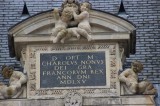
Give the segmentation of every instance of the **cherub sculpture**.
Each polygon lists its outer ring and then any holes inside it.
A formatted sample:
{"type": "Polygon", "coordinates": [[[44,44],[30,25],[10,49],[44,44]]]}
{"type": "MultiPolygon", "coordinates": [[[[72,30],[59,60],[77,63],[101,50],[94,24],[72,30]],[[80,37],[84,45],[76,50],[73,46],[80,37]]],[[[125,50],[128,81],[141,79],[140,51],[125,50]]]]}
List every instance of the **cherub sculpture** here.
{"type": "Polygon", "coordinates": [[[79,36],[83,36],[89,40],[87,41],[91,41],[92,39],[90,34],[91,32],[91,27],[89,21],[89,11],[91,7],[91,5],[89,2],[85,2],[80,5],[80,10],[81,12],[78,16],[77,14],[74,10],[73,8],[73,12],[74,20],[79,23],[78,26],[79,27],[68,28],[67,31],[68,29],[68,33],[61,41],[61,43],[64,43],[65,40],[70,38],[72,36],[77,36],[78,39],[81,37],[79,36]]]}
{"type": "Polygon", "coordinates": [[[87,41],[91,41],[92,39],[90,34],[91,32],[91,28],[89,22],[89,11],[91,7],[91,4],[87,2],[82,3],[80,9],[81,13],[78,15],[77,15],[79,12],[79,3],[75,0],[65,0],[62,6],[62,15],[60,16],[58,9],[55,9],[54,12],[54,16],[57,21],[55,24],[55,28],[52,31],[51,38],[53,42],[53,43],[57,43],[59,40],[62,43],[64,43],[64,41],[72,37],[72,36],[76,36],[79,40],[80,36],[83,36],[89,40],[87,41]],[[68,26],[73,26],[77,25],[78,23],[78,27],[74,27],[68,28],[68,26]]]}
{"type": "Polygon", "coordinates": [[[131,68],[125,70],[119,75],[119,79],[125,89],[127,94],[154,94],[156,93],[156,89],[153,86],[149,81],[146,81],[138,82],[138,73],[140,73],[143,69],[143,65],[142,63],[138,61],[133,61],[135,62],[132,62],[131,68]]]}
{"type": "MultiPolygon", "coordinates": [[[[76,36],[78,40],[79,38],[80,40],[80,33],[77,32],[81,31],[77,29],[79,28],[74,27],[76,28],[69,28],[68,27],[66,36],[61,39],[60,42],[63,43],[67,40],[73,36],[76,36]]],[[[87,33],[86,32],[86,34],[87,34],[87,33]]]]}
{"type": "Polygon", "coordinates": [[[1,73],[3,77],[9,79],[9,84],[8,86],[4,84],[1,82],[0,85],[0,99],[15,98],[19,98],[17,97],[21,96],[22,93],[25,87],[24,85],[27,81],[27,76],[23,74],[24,73],[17,71],[13,71],[15,70],[11,67],[6,66],[2,66],[2,70],[1,73]]]}
{"type": "MultiPolygon", "coordinates": [[[[76,0],[64,0],[64,1],[61,6],[61,12],[67,8],[69,8],[72,14],[73,17],[73,12],[71,11],[77,12],[75,13],[79,14],[79,2],[76,0]]],[[[78,24],[79,23],[72,18],[72,20],[68,23],[68,27],[76,27],[78,24]]]]}
{"type": "Polygon", "coordinates": [[[53,43],[59,42],[57,41],[61,38],[62,38],[68,33],[66,28],[68,27],[68,24],[73,17],[73,16],[69,8],[65,8],[62,12],[61,16],[60,17],[59,10],[58,9],[54,9],[53,13],[56,20],[55,25],[55,27],[52,31],[51,36],[51,40],[53,40],[53,43]]]}
{"type": "Polygon", "coordinates": [[[156,94],[157,92],[157,91],[154,87],[152,83],[151,83],[146,79],[143,80],[145,81],[141,81],[138,85],[139,89],[138,90],[138,94],[156,94]]]}
{"type": "Polygon", "coordinates": [[[90,41],[92,40],[91,35],[89,35],[91,32],[91,27],[89,21],[89,11],[91,8],[91,4],[89,2],[85,2],[81,4],[80,5],[80,12],[81,12],[78,16],[75,11],[73,11],[73,15],[76,22],[77,20],[79,22],[78,27],[79,31],[81,29],[80,33],[81,32],[83,32],[82,34],[79,34],[87,38],[89,42],[90,41]],[[86,33],[88,34],[84,34],[84,32],[88,32],[86,33]]]}
{"type": "Polygon", "coordinates": [[[75,0],[65,0],[63,4],[62,5],[61,15],[60,17],[59,11],[58,9],[54,9],[54,16],[57,21],[55,24],[55,28],[52,30],[51,37],[52,35],[51,39],[53,40],[53,43],[56,43],[66,36],[68,32],[67,27],[68,29],[68,25],[74,26],[74,25],[78,23],[76,22],[71,21],[73,22],[70,21],[73,19],[73,15],[72,8],[74,8],[74,10],[77,14],[79,12],[78,9],[78,2],[75,0]],[[52,37],[54,36],[55,38],[52,37]]]}

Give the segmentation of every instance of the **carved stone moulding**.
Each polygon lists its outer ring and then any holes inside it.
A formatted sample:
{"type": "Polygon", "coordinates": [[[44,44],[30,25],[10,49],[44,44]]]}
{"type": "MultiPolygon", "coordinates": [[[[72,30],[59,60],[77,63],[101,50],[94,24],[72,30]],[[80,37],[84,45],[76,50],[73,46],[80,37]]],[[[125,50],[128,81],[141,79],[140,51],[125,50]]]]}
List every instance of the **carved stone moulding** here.
{"type": "MultiPolygon", "coordinates": [[[[153,99],[153,96],[148,96],[144,95],[142,96],[126,96],[110,98],[102,98],[104,97],[98,98],[87,98],[83,97],[83,100],[82,105],[87,106],[96,106],[94,105],[103,106],[112,105],[123,106],[127,106],[125,105],[130,106],[156,106],[153,99]]],[[[24,99],[26,100],[20,99],[22,100],[16,100],[10,99],[6,101],[1,101],[0,104],[1,105],[3,106],[5,103],[5,106],[18,106],[18,105],[22,106],[29,105],[27,106],[36,105],[43,106],[52,105],[54,104],[56,106],[64,106],[65,104],[64,99],[59,99],[43,100],[32,100],[26,99],[28,100],[24,99]]]]}
{"type": "MultiPolygon", "coordinates": [[[[39,98],[43,99],[48,98],[64,98],[65,95],[71,91],[74,91],[81,94],[82,96],[91,97],[99,97],[114,96],[118,96],[119,94],[119,82],[117,82],[117,74],[120,67],[118,65],[120,61],[118,44],[114,43],[96,43],[92,44],[77,44],[71,45],[73,44],[49,45],[33,45],[27,46],[27,54],[29,58],[26,60],[26,64],[28,64],[28,75],[30,80],[28,82],[28,98],[39,98]],[[67,84],[64,86],[54,85],[52,85],[56,87],[51,87],[52,83],[51,79],[48,80],[48,79],[42,76],[42,72],[43,73],[47,76],[46,74],[48,73],[48,77],[52,74],[48,71],[43,70],[42,64],[43,64],[47,65],[42,61],[46,62],[45,58],[43,61],[42,56],[46,56],[58,53],[68,55],[72,53],[78,53],[79,57],[79,59],[75,60],[72,62],[75,63],[75,68],[77,63],[86,61],[89,62],[88,60],[83,59],[83,58],[85,54],[81,57],[80,58],[81,53],[85,53],[84,52],[88,54],[96,53],[104,53],[105,58],[101,58],[105,60],[103,61],[97,58],[94,58],[91,62],[100,62],[104,64],[104,68],[98,68],[100,71],[100,69],[104,70],[102,77],[101,75],[99,76],[104,78],[99,81],[103,82],[103,84],[102,85],[96,84],[97,85],[92,84],[82,85],[80,83],[76,85],[75,83],[79,83],[78,82],[74,82],[74,86],[68,86],[67,84]],[[47,83],[49,84],[50,82],[50,86],[46,85],[47,83]],[[37,56],[32,56],[34,54],[37,56]],[[37,68],[33,67],[32,66],[37,66],[35,67],[37,68]],[[48,86],[47,89],[45,86],[48,86]],[[44,85],[43,84],[44,81],[44,85]]],[[[90,75],[91,82],[92,80],[91,76],[92,77],[96,77],[97,76],[101,73],[96,72],[96,76],[93,76],[93,72],[89,73],[89,71],[92,71],[92,67],[94,67],[94,63],[91,65],[91,63],[87,63],[90,64],[90,65],[83,65],[83,69],[80,64],[80,69],[77,70],[79,70],[88,71],[87,75],[90,75]]],[[[54,74],[53,72],[53,76],[58,79],[53,80],[53,81],[57,80],[57,84],[62,84],[62,82],[58,82],[61,78],[54,74]]],[[[75,73],[75,69],[70,69],[71,71],[75,73]]],[[[49,65],[51,60],[47,59],[47,63],[49,60],[49,65]]],[[[68,70],[67,65],[64,69],[68,70]]],[[[55,60],[61,62],[63,60],[55,60]]],[[[74,77],[72,80],[76,81],[74,77]]],[[[80,75],[76,78],[81,77],[80,75]]],[[[74,76],[70,76],[72,77],[76,76],[75,74],[74,76]]],[[[56,56],[55,54],[54,57],[56,56]]],[[[48,57],[43,57],[46,58],[48,57]]],[[[91,58],[93,57],[88,57],[91,58]]],[[[83,78],[86,79],[88,78],[83,78]]]]}

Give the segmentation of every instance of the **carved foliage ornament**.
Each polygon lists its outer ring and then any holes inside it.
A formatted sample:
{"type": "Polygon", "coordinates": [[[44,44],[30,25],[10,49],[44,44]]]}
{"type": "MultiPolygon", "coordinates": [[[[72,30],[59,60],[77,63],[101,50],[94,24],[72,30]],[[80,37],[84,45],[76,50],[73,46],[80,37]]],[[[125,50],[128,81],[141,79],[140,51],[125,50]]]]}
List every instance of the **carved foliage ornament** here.
{"type": "Polygon", "coordinates": [[[82,97],[79,93],[75,92],[71,92],[67,93],[67,94],[65,98],[65,106],[82,106],[82,97]]]}

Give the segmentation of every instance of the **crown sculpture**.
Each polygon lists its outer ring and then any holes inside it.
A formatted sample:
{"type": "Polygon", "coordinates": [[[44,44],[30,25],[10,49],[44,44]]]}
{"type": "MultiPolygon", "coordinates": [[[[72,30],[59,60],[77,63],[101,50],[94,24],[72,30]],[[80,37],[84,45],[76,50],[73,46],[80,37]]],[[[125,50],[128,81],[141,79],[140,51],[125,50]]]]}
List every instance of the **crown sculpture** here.
{"type": "Polygon", "coordinates": [[[53,43],[56,43],[60,41],[62,43],[66,42],[64,41],[74,36],[78,38],[76,39],[80,39],[80,36],[86,37],[88,41],[91,41],[92,39],[91,34],[90,36],[91,31],[91,27],[89,21],[89,11],[91,8],[91,4],[88,2],[84,2],[80,4],[78,1],[74,0],[65,0],[62,5],[60,10],[56,8],[53,11],[53,15],[56,20],[55,25],[55,26],[51,32],[51,41],[52,39],[53,43]]]}

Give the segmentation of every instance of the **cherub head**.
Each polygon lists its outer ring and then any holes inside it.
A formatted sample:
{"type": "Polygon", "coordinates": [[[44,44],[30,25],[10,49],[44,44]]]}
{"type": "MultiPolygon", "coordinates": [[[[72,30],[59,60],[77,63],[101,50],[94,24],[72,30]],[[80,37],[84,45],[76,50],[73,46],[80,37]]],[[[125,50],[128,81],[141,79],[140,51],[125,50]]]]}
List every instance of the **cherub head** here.
{"type": "Polygon", "coordinates": [[[4,78],[10,78],[13,73],[14,68],[13,67],[9,67],[5,65],[3,65],[2,68],[1,73],[4,78]]]}
{"type": "Polygon", "coordinates": [[[76,0],[64,0],[64,1],[61,6],[61,10],[62,12],[65,8],[72,7],[77,14],[79,13],[79,2],[76,0]]]}
{"type": "Polygon", "coordinates": [[[143,70],[143,64],[142,63],[138,61],[134,61],[134,63],[133,61],[131,66],[134,72],[139,73],[143,70]]]}
{"type": "Polygon", "coordinates": [[[66,22],[70,21],[73,17],[73,13],[71,9],[73,8],[70,7],[66,7],[68,8],[65,8],[62,12],[61,16],[62,20],[66,22]]]}
{"type": "Polygon", "coordinates": [[[90,10],[92,6],[90,5],[92,4],[88,2],[84,2],[80,4],[80,10],[81,12],[85,11],[89,11],[90,10]]]}

